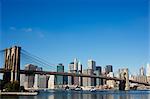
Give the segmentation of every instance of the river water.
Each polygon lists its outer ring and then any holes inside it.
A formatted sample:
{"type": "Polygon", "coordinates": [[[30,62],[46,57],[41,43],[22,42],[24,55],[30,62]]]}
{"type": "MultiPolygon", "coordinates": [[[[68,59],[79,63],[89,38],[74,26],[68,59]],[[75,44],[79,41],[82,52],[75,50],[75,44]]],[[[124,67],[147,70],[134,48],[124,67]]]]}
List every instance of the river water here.
{"type": "Polygon", "coordinates": [[[0,96],[0,99],[150,99],[150,91],[99,91],[95,92],[85,91],[52,91],[52,90],[48,92],[41,92],[36,96],[0,96]]]}

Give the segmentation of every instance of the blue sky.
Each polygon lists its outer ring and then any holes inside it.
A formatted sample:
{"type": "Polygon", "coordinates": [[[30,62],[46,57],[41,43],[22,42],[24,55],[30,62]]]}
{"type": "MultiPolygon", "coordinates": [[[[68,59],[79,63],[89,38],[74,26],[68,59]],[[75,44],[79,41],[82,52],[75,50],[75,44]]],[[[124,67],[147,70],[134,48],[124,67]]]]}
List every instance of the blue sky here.
{"type": "Polygon", "coordinates": [[[103,67],[108,64],[112,64],[116,72],[118,68],[129,67],[131,72],[136,73],[141,66],[146,64],[149,60],[149,52],[148,23],[148,0],[62,0],[2,0],[0,5],[1,9],[1,49],[14,45],[18,45],[29,52],[44,59],[49,62],[55,64],[59,63],[63,63],[67,69],[68,65],[74,58],[78,58],[83,64],[84,68],[87,68],[87,60],[92,59],[96,61],[97,65],[101,65],[103,67]]]}

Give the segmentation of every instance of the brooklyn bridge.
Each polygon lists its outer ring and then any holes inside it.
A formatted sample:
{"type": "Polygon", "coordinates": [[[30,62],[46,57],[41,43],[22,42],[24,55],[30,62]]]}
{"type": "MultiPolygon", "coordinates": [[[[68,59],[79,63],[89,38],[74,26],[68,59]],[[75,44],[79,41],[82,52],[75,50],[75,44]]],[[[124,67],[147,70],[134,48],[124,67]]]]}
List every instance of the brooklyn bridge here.
{"type": "Polygon", "coordinates": [[[20,47],[16,46],[13,47],[4,49],[0,51],[0,53],[2,53],[4,57],[3,56],[4,60],[3,64],[0,68],[0,73],[4,74],[3,75],[3,81],[4,79],[5,83],[10,82],[16,82],[16,81],[20,83],[20,74],[33,75],[33,74],[48,75],[59,75],[63,76],[80,77],[95,78],[102,79],[118,81],[120,83],[120,87],[125,86],[122,88],[118,88],[121,89],[126,90],[130,90],[130,88],[129,83],[133,83],[140,84],[147,86],[150,86],[150,84],[148,83],[140,82],[132,80],[129,79],[129,71],[127,68],[124,72],[124,79],[114,77],[110,77],[99,75],[100,76],[95,75],[79,74],[75,73],[61,72],[57,72],[53,70],[54,67],[52,65],[42,61],[40,60],[44,60],[39,58],[37,56],[33,56],[30,54],[25,50],[20,47]],[[28,56],[29,59],[32,60],[36,57],[36,59],[35,60],[42,64],[45,64],[48,65],[51,69],[52,67],[51,71],[43,71],[27,70],[21,69],[21,64],[20,64],[23,60],[21,56],[25,56],[24,55],[28,56]]]}

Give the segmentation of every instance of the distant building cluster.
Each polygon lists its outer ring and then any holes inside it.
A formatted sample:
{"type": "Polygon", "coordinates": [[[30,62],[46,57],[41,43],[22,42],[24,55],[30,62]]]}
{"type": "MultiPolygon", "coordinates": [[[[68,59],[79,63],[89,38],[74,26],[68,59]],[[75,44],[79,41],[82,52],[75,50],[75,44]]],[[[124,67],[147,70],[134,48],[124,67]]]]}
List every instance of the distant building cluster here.
{"type": "Polygon", "coordinates": [[[148,62],[146,67],[145,69],[143,65],[139,70],[139,75],[130,75],[130,79],[135,81],[147,83],[150,83],[150,65],[148,62]]]}
{"type": "MultiPolygon", "coordinates": [[[[38,89],[43,88],[56,89],[63,88],[67,86],[71,87],[75,86],[90,87],[105,88],[110,88],[108,89],[114,88],[119,86],[118,83],[118,81],[102,79],[100,78],[79,77],[71,76],[53,75],[43,75],[37,74],[27,75],[21,74],[20,79],[20,85],[25,87],[26,88],[31,88],[38,89]]],[[[80,74],[89,75],[103,76],[110,77],[115,78],[113,77],[124,79],[125,71],[127,71],[127,69],[119,69],[117,73],[118,74],[114,74],[112,65],[107,65],[103,68],[95,63],[97,62],[93,60],[92,59],[88,60],[86,69],[83,69],[83,67],[81,63],[78,59],[75,58],[72,62],[69,63],[68,68],[68,73],[80,74]]],[[[150,82],[150,64],[147,64],[147,68],[141,67],[139,70],[139,75],[129,75],[129,79],[141,82],[150,82]]],[[[34,65],[32,64],[28,64],[25,66],[25,70],[29,70],[42,71],[42,68],[34,65]]],[[[57,72],[61,72],[64,73],[64,65],[61,63],[60,62],[57,66],[57,72]]]]}

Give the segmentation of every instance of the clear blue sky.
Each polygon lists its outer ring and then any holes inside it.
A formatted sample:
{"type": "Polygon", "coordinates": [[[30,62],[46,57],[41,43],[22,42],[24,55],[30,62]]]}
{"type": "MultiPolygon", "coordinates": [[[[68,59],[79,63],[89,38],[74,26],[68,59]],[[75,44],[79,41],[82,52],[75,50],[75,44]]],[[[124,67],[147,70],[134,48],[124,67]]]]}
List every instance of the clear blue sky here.
{"type": "Polygon", "coordinates": [[[145,65],[149,60],[148,44],[149,40],[148,35],[148,0],[1,0],[1,39],[1,49],[14,45],[18,45],[29,52],[46,60],[51,63],[56,64],[60,62],[64,64],[67,70],[68,65],[74,58],[78,58],[83,64],[84,68],[87,68],[87,60],[92,59],[96,61],[97,65],[101,65],[103,67],[108,64],[113,64],[115,72],[119,68],[125,67],[129,67],[130,71],[134,73],[137,73],[142,65],[145,65]]]}

